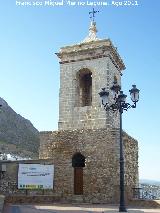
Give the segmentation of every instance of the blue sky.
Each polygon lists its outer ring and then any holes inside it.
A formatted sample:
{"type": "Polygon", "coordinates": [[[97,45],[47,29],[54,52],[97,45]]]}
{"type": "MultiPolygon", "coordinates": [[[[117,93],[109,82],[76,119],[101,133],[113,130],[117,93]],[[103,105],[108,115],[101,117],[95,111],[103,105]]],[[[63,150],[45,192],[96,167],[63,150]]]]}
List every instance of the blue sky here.
{"type": "MultiPolygon", "coordinates": [[[[57,56],[54,53],[59,51],[60,47],[67,45],[78,43],[84,39],[88,33],[88,29],[90,22],[88,12],[93,8],[90,6],[68,6],[64,0],[64,6],[44,6],[44,0],[36,1],[43,3],[43,6],[16,6],[16,0],[6,0],[0,2],[0,25],[1,29],[0,38],[0,97],[4,98],[15,111],[31,121],[38,130],[57,130],[58,114],[59,72],[59,65],[57,56]]],[[[160,56],[159,52],[160,46],[160,1],[156,0],[152,1],[148,0],[138,0],[138,6],[98,6],[94,8],[100,11],[96,18],[99,38],[110,38],[114,45],[118,47],[118,51],[124,61],[126,68],[122,77],[123,89],[125,93],[129,95],[128,91],[132,84],[136,84],[140,91],[140,100],[136,109],[132,109],[123,115],[123,129],[139,141],[139,156],[140,178],[144,178],[160,180],[160,171],[159,167],[160,161],[160,141],[159,137],[160,125],[159,123],[160,117],[159,107],[160,103],[159,97],[160,61],[160,56]]],[[[20,2],[33,2],[33,0],[19,1],[20,2]]],[[[105,2],[111,3],[113,1],[107,0],[105,2]]],[[[79,1],[75,0],[76,4],[79,1]]],[[[130,1],[134,3],[137,1],[130,1]]]]}

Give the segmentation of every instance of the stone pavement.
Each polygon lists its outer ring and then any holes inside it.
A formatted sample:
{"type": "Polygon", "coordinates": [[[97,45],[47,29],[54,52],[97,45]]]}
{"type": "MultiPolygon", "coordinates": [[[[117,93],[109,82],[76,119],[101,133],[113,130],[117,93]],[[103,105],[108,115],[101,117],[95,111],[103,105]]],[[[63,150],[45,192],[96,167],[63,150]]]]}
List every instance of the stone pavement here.
{"type": "MultiPolygon", "coordinates": [[[[99,204],[91,205],[87,204],[89,205],[84,204],[80,205],[74,204],[76,205],[62,204],[57,204],[49,205],[51,204],[47,205],[9,205],[5,206],[3,213],[66,213],[64,212],[69,213],[118,213],[118,206],[101,205],[99,204]]],[[[160,213],[160,209],[152,209],[128,208],[128,213],[160,213]]]]}

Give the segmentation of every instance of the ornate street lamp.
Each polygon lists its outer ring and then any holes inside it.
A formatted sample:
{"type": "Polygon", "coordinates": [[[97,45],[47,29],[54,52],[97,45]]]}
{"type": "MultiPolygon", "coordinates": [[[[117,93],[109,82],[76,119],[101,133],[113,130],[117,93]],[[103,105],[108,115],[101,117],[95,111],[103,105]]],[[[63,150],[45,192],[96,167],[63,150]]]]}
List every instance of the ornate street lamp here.
{"type": "Polygon", "coordinates": [[[133,100],[133,105],[129,103],[126,103],[126,99],[127,95],[123,94],[123,91],[121,91],[121,87],[117,84],[117,81],[115,81],[114,80],[113,85],[110,89],[111,90],[113,94],[113,98],[114,102],[113,104],[109,105],[109,92],[104,88],[102,88],[102,90],[99,94],[102,100],[102,104],[104,107],[104,108],[106,111],[111,110],[114,111],[112,112],[119,111],[120,117],[120,161],[119,159],[120,165],[120,199],[119,212],[127,212],[125,204],[124,189],[124,155],[123,151],[122,132],[122,114],[125,109],[126,111],[130,108],[136,108],[136,104],[139,100],[139,92],[140,90],[136,88],[136,85],[132,85],[132,89],[130,90],[129,90],[131,97],[132,102],[133,100]]]}

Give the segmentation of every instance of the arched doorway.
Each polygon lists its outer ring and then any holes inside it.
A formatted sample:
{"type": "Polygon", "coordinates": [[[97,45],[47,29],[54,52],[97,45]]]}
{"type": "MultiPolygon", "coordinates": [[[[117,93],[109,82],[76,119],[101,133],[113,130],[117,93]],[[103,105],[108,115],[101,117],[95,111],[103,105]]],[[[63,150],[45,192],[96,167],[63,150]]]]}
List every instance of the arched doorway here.
{"type": "Polygon", "coordinates": [[[85,158],[81,153],[77,153],[73,155],[72,160],[72,165],[74,168],[74,194],[77,195],[82,195],[83,193],[83,167],[85,167],[85,158]]]}

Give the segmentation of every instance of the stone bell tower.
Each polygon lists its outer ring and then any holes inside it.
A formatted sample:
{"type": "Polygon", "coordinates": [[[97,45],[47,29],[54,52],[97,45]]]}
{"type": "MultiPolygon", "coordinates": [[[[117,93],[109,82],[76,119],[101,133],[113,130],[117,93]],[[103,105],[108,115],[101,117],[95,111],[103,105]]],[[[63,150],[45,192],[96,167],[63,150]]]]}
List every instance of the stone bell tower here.
{"type": "MultiPolygon", "coordinates": [[[[60,200],[63,199],[74,202],[99,203],[119,203],[119,123],[119,113],[106,112],[101,105],[99,93],[104,86],[109,90],[115,80],[121,85],[121,77],[122,71],[126,68],[116,49],[109,39],[98,39],[96,35],[97,32],[96,25],[93,18],[89,30],[89,34],[81,43],[74,45],[61,48],[58,54],[56,53],[60,60],[60,82],[59,105],[59,127],[58,131],[49,131],[40,133],[40,158],[51,159],[55,167],[55,182],[53,192],[60,200]]],[[[132,194],[132,188],[138,187],[138,142],[124,132],[123,136],[124,144],[125,166],[125,186],[127,198],[131,200],[132,194]]]]}
{"type": "Polygon", "coordinates": [[[60,83],[59,106],[59,125],[58,123],[59,130],[88,129],[99,129],[108,127],[112,127],[117,128],[119,124],[118,114],[114,114],[110,112],[106,114],[105,110],[101,106],[100,99],[98,94],[103,86],[109,89],[112,85],[115,78],[121,85],[121,72],[126,68],[117,50],[109,39],[98,39],[96,33],[97,33],[96,24],[94,21],[92,21],[89,29],[89,34],[81,43],[71,46],[62,47],[58,53],[56,53],[60,60],[60,83]]]}

